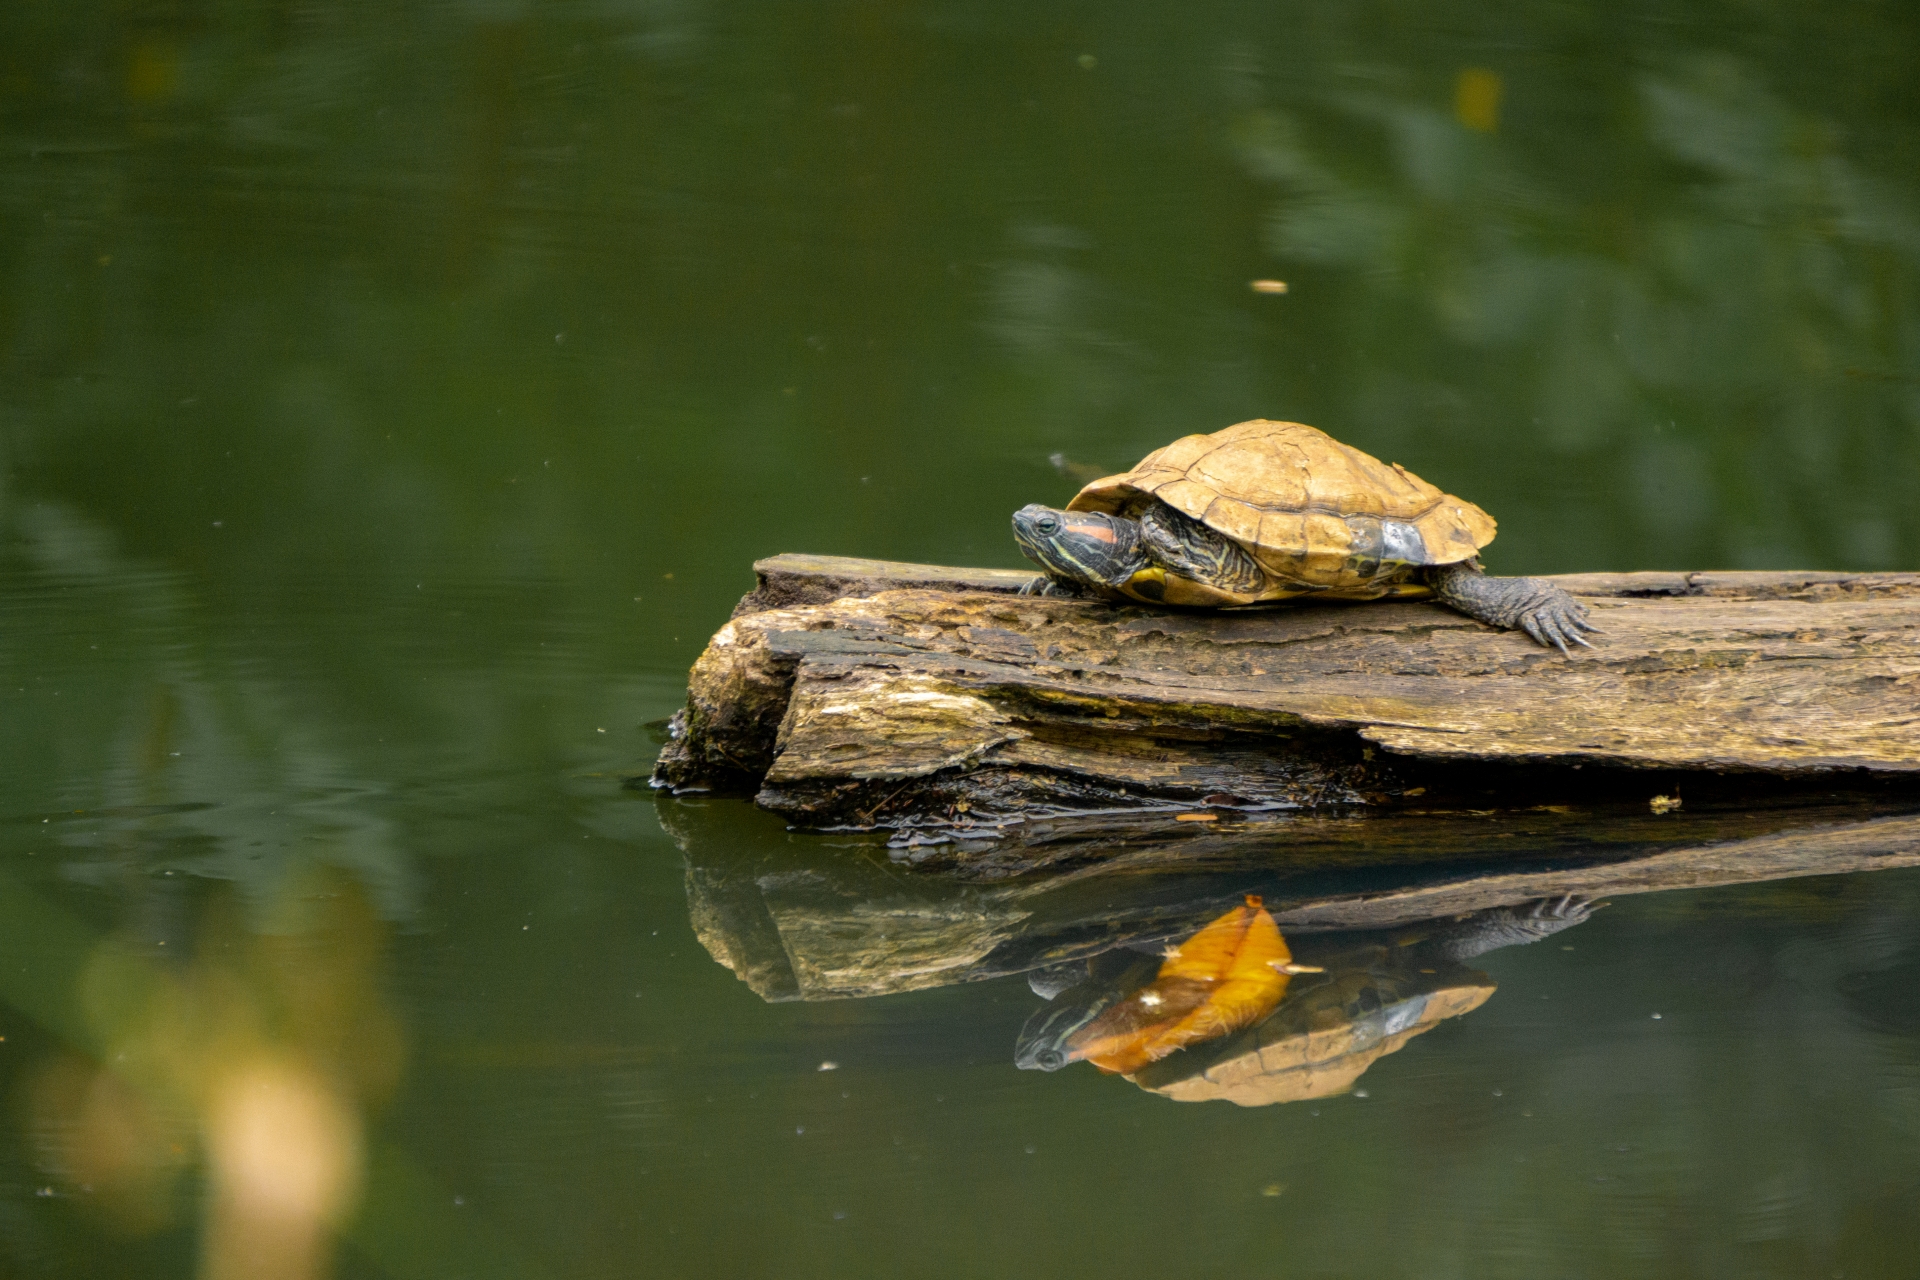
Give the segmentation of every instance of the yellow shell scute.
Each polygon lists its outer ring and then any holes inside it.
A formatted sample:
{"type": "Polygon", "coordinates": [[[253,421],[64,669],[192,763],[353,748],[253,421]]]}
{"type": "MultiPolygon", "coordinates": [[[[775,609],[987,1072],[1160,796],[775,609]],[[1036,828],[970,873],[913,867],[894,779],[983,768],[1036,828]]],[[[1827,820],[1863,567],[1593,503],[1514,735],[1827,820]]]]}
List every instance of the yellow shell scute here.
{"type": "Polygon", "coordinates": [[[1175,473],[1178,477],[1160,485],[1153,491],[1155,496],[1196,519],[1206,521],[1207,513],[1222,495],[1203,481],[1191,478],[1186,473],[1175,473]]]}
{"type": "Polygon", "coordinates": [[[1214,500],[1196,517],[1225,536],[1246,547],[1253,548],[1263,543],[1267,538],[1277,536],[1283,540],[1289,537],[1299,538],[1297,519],[1293,530],[1263,533],[1263,526],[1269,519],[1280,519],[1279,513],[1267,513],[1254,506],[1221,497],[1214,500]]]}
{"type": "Polygon", "coordinates": [[[1186,436],[1148,455],[1131,471],[1092,482],[1069,504],[1069,509],[1129,514],[1157,498],[1243,545],[1275,579],[1262,599],[1295,593],[1301,585],[1340,592],[1372,592],[1377,579],[1362,572],[1366,564],[1347,518],[1404,521],[1418,528],[1427,550],[1426,564],[1445,564],[1467,559],[1495,538],[1494,519],[1474,504],[1445,493],[1397,464],[1386,464],[1305,424],[1253,419],[1210,434],[1186,436]]]}

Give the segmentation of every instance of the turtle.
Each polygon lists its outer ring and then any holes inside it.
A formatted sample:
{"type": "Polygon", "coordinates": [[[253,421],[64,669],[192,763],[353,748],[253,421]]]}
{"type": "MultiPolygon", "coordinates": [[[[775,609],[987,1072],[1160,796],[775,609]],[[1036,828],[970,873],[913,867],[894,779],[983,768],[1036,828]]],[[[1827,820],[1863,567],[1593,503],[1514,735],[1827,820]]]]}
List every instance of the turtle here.
{"type": "Polygon", "coordinates": [[[1598,631],[1583,606],[1559,586],[1540,578],[1488,576],[1477,555],[1495,537],[1496,521],[1480,508],[1305,424],[1257,419],[1208,434],[1189,435],[1149,454],[1133,470],[1091,481],[1062,509],[1031,503],[1013,514],[1014,537],[1025,555],[1045,571],[1022,591],[1038,595],[1085,596],[1191,608],[1235,608],[1303,597],[1346,600],[1433,598],[1478,621],[1525,634],[1568,655],[1570,642],[1592,647],[1582,633],[1598,631]]]}

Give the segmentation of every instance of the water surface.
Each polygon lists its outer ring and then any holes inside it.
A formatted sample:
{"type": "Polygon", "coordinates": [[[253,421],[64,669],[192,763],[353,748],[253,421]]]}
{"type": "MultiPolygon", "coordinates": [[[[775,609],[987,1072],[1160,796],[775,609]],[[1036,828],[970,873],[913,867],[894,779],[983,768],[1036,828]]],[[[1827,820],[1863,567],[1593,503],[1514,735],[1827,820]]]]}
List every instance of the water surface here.
{"type": "Polygon", "coordinates": [[[768,871],[836,856],[880,879],[908,875],[870,845],[832,849],[736,802],[664,802],[625,788],[757,556],[790,550],[1015,567],[1007,513],[1073,491],[1072,466],[1121,468],[1174,436],[1260,415],[1309,421],[1493,511],[1495,572],[1724,568],[1909,569],[1920,559],[1920,22],[1882,4],[1294,5],[718,4],[700,0],[420,3],[380,14],[326,1],[145,8],[16,5],[0,17],[0,764],[0,1274],[248,1275],[251,1250],[284,1246],[286,1275],[1165,1274],[1905,1276],[1920,1253],[1911,1211],[1920,1125],[1919,880],[1906,870],[1624,898],[1566,935],[1478,958],[1497,993],[1373,1065],[1356,1094],[1256,1109],[1168,1101],[1092,1071],[1018,1072],[1012,1044],[1038,999],[1019,975],[859,1000],[768,1004],[706,954],[689,919],[688,864],[744,856],[768,871]],[[240,1182],[259,1099],[307,1124],[306,1205],[339,1228],[254,1240],[240,1182]]]}

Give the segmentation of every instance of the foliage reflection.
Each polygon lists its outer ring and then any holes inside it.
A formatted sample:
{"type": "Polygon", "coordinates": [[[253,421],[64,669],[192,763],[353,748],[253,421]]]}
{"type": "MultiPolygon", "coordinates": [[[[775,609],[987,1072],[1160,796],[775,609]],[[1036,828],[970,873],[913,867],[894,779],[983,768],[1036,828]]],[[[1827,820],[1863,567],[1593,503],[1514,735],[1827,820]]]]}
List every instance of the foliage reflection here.
{"type": "Polygon", "coordinates": [[[66,1190],[80,1191],[120,1230],[145,1233],[171,1225],[181,1198],[180,1176],[197,1166],[205,1170],[201,1275],[209,1280],[271,1275],[301,1280],[328,1274],[333,1234],[356,1208],[365,1170],[365,1116],[392,1095],[403,1061],[400,1027],[381,995],[381,955],[387,930],[350,880],[319,876],[277,902],[268,932],[244,928],[233,893],[219,894],[194,933],[191,957],[171,957],[135,930],[100,942],[80,973],[80,1000],[93,1041],[101,1047],[98,1061],[69,1052],[47,1060],[35,1072],[28,1092],[41,1158],[66,1190]]]}

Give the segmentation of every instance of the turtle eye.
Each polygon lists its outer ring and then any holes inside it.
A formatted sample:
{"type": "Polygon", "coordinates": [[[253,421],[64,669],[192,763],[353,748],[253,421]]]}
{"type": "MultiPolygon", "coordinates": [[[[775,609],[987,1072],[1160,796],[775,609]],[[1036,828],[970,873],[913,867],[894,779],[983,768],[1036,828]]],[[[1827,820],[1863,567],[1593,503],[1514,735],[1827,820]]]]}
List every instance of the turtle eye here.
{"type": "Polygon", "coordinates": [[[1039,533],[1050,536],[1058,532],[1060,528],[1060,522],[1056,517],[1048,516],[1036,521],[1036,528],[1039,533]]]}

